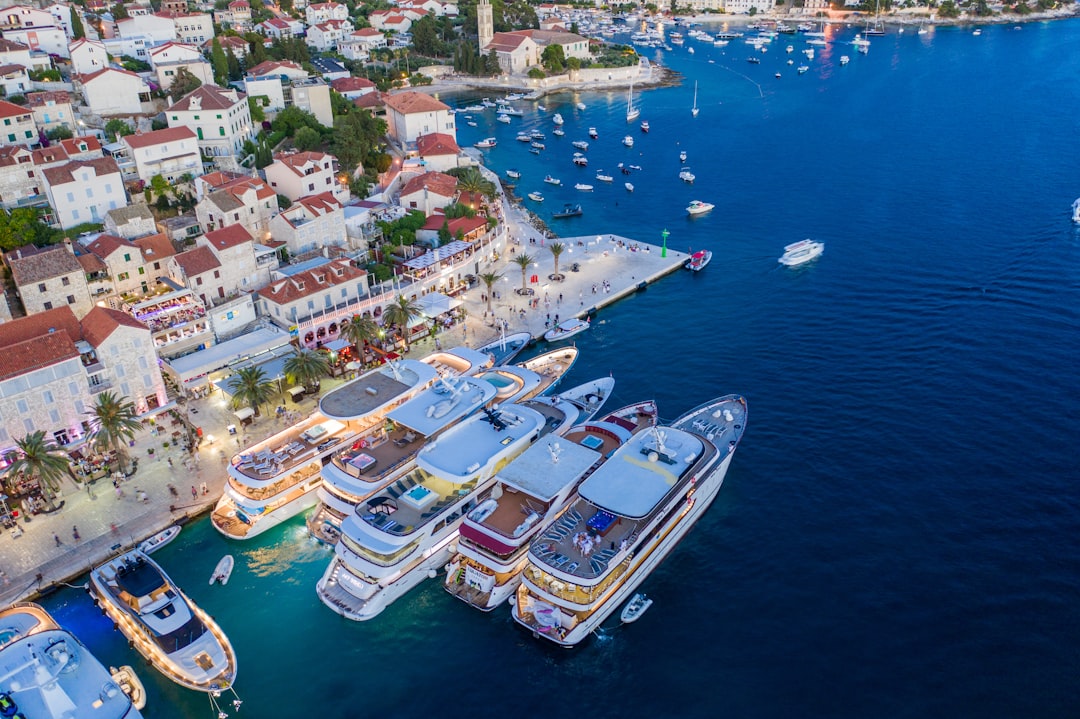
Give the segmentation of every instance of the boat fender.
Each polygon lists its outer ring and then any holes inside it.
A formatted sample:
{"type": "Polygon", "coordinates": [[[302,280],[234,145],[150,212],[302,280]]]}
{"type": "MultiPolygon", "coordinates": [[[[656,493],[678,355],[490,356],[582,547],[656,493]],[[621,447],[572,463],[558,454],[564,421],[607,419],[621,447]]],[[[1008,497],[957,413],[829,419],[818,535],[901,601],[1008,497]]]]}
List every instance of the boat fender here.
{"type": "Polygon", "coordinates": [[[427,574],[428,578],[434,579],[437,575],[437,571],[433,569],[429,569],[427,574]]]}

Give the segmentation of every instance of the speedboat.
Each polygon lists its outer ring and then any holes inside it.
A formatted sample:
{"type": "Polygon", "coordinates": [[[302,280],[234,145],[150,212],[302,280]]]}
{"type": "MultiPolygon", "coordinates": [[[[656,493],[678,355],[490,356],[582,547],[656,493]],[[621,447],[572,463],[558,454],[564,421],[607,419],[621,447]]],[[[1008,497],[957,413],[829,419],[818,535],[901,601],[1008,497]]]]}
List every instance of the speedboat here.
{"type": "Polygon", "coordinates": [[[711,261],[713,253],[709,250],[701,250],[692,254],[684,263],[684,267],[689,270],[696,272],[702,270],[711,261]]]}
{"type": "Polygon", "coordinates": [[[587,151],[589,147],[589,143],[585,141],[579,140],[571,142],[572,146],[582,151],[587,151]]]}
{"type": "Polygon", "coordinates": [[[568,339],[589,329],[590,325],[589,321],[576,318],[565,320],[555,327],[547,331],[543,336],[546,341],[551,342],[568,339]]]}
{"type": "Polygon", "coordinates": [[[628,190],[626,191],[633,192],[634,190],[634,186],[633,184],[629,182],[624,182],[624,187],[628,190]]]}
{"type": "Polygon", "coordinates": [[[544,179],[545,183],[558,186],[562,184],[560,179],[554,177],[550,175],[546,175],[544,179]]]}
{"type": "Polygon", "coordinates": [[[577,500],[577,488],[588,475],[596,471],[615,450],[635,434],[654,425],[656,421],[655,405],[649,401],[625,407],[596,420],[592,418],[615,382],[609,378],[604,378],[551,398],[545,398],[557,408],[569,404],[587,408],[584,418],[566,432],[551,432],[500,472],[490,496],[467,515],[461,527],[457,555],[448,566],[444,587],[454,596],[483,611],[489,611],[503,604],[521,584],[521,572],[527,566],[529,546],[539,534],[558,531],[577,519],[563,511],[577,500]],[[571,398],[571,392],[606,381],[610,385],[590,393],[597,399],[591,403],[571,398]]]}
{"type": "Polygon", "coordinates": [[[747,61],[752,64],[760,64],[760,61],[761,62],[759,58],[755,56],[747,57],[747,61]]]}
{"type": "Polygon", "coordinates": [[[803,74],[809,70],[809,66],[805,65],[800,65],[797,69],[798,74],[803,74]]]}
{"type": "Polygon", "coordinates": [[[508,169],[506,172],[507,177],[514,179],[520,179],[521,175],[520,171],[513,169],[508,169]]]}
{"type": "Polygon", "coordinates": [[[576,108],[581,111],[585,111],[586,107],[585,103],[579,102],[576,104],[576,108]]]}
{"type": "Polygon", "coordinates": [[[529,345],[533,339],[531,333],[525,332],[515,333],[507,336],[500,331],[500,337],[476,349],[478,353],[489,355],[492,366],[502,365],[508,363],[529,345]]]}
{"type": "Polygon", "coordinates": [[[748,415],[745,398],[728,394],[695,408],[668,426],[639,431],[615,449],[611,456],[577,487],[578,498],[564,511],[563,518],[532,540],[526,566],[512,604],[512,617],[536,636],[568,648],[582,642],[622,606],[690,530],[717,497],[746,425],[748,415]]]}
{"type": "Polygon", "coordinates": [[[518,141],[528,143],[532,141],[531,136],[527,133],[523,132],[519,132],[515,139],[518,141]]]}
{"type": "Polygon", "coordinates": [[[495,147],[497,144],[496,138],[492,137],[488,137],[474,144],[474,147],[482,149],[491,148],[495,147]]]}
{"type": "Polygon", "coordinates": [[[509,116],[504,114],[499,114],[496,118],[498,122],[509,124],[512,122],[509,116]]]}
{"type": "Polygon", "coordinates": [[[467,125],[473,127],[477,127],[478,125],[475,121],[471,120],[467,120],[467,125]]]}
{"type": "Polygon", "coordinates": [[[587,192],[593,191],[594,187],[593,185],[581,183],[574,184],[575,189],[580,191],[587,192]]]}
{"type": "Polygon", "coordinates": [[[528,193],[527,197],[531,200],[537,202],[543,202],[544,198],[542,194],[536,191],[528,193]]]}
{"type": "Polygon", "coordinates": [[[623,144],[628,147],[633,147],[634,143],[633,136],[628,135],[623,138],[623,144]]]}
{"type": "Polygon", "coordinates": [[[552,118],[553,122],[556,126],[562,125],[564,121],[560,113],[555,113],[552,118]]]}
{"type": "Polygon", "coordinates": [[[645,133],[649,133],[650,127],[649,123],[646,119],[646,121],[642,121],[640,125],[640,129],[645,133]]]}
{"type": "Polygon", "coordinates": [[[556,212],[553,213],[553,219],[564,219],[581,216],[583,212],[580,204],[566,204],[562,211],[556,212]]]}
{"type": "Polygon", "coordinates": [[[591,127],[588,130],[588,135],[594,140],[598,138],[598,133],[596,129],[597,128],[591,127]]]}
{"type": "Polygon", "coordinates": [[[558,127],[553,131],[553,133],[556,137],[560,137],[565,136],[565,131],[558,127]]]}
{"type": "Polygon", "coordinates": [[[824,248],[824,244],[819,242],[815,242],[809,239],[805,239],[785,246],[783,256],[777,260],[779,263],[787,266],[793,266],[807,262],[817,257],[823,253],[824,248]]]}
{"type": "Polygon", "coordinates": [[[546,137],[544,133],[538,130],[535,130],[530,133],[530,137],[532,140],[543,141],[546,137]]]}
{"type": "Polygon", "coordinates": [[[335,555],[317,585],[317,596],[333,611],[353,621],[370,620],[448,562],[464,518],[489,497],[497,477],[497,470],[511,462],[547,432],[548,416],[532,408],[512,403],[500,403],[497,409],[489,408],[449,428],[437,441],[428,443],[416,455],[414,468],[391,485],[356,506],[355,510],[342,522],[342,540],[335,546],[335,555]]]}
{"type": "Polygon", "coordinates": [[[585,156],[580,153],[575,153],[571,161],[576,165],[583,167],[586,167],[588,164],[588,160],[585,156]]]}
{"type": "Polygon", "coordinates": [[[532,143],[531,141],[531,148],[539,150],[541,150],[545,149],[545,145],[542,143],[537,141],[533,141],[532,143]]]}
{"type": "Polygon", "coordinates": [[[679,179],[683,180],[684,182],[692,184],[695,181],[696,177],[690,170],[689,168],[685,168],[679,172],[679,179]]]}
{"type": "Polygon", "coordinates": [[[68,719],[76,717],[92,717],[96,719],[143,719],[133,697],[128,695],[101,663],[74,635],[65,630],[39,605],[22,601],[0,612],[0,663],[5,668],[0,681],[0,716],[30,719],[68,719]]]}
{"type": "Polygon", "coordinates": [[[714,208],[714,205],[710,203],[697,200],[693,200],[686,209],[689,215],[699,215],[708,212],[714,208]]]}
{"type": "Polygon", "coordinates": [[[841,55],[840,59],[840,63],[841,65],[845,65],[849,63],[851,58],[847,55],[841,55]]]}
{"type": "Polygon", "coordinates": [[[1080,197],[1072,204],[1073,217],[1073,221],[1080,224],[1080,197]]]}
{"type": "Polygon", "coordinates": [[[147,661],[168,678],[186,688],[216,694],[231,687],[237,672],[236,656],[227,637],[213,619],[196,605],[171,581],[162,568],[142,552],[136,549],[107,561],[90,571],[90,586],[99,606],[147,661]]]}
{"type": "Polygon", "coordinates": [[[680,162],[685,162],[687,158],[687,154],[685,150],[681,150],[679,154],[679,158],[680,162]]]}
{"type": "Polygon", "coordinates": [[[596,178],[598,181],[607,182],[613,182],[613,176],[605,174],[602,170],[597,173],[596,178]]]}

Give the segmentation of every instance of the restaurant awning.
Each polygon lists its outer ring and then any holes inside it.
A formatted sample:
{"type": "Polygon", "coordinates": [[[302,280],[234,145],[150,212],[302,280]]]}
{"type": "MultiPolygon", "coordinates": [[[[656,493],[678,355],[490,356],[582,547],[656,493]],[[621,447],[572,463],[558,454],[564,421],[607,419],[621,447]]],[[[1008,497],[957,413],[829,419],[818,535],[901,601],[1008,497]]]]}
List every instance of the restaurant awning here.
{"type": "Polygon", "coordinates": [[[435,318],[458,307],[463,304],[462,301],[453,298],[441,293],[433,292],[417,299],[416,303],[419,307],[422,314],[430,318],[435,318]]]}
{"type": "Polygon", "coordinates": [[[339,338],[323,344],[323,348],[330,351],[339,351],[351,346],[349,341],[339,338]]]}
{"type": "Polygon", "coordinates": [[[249,407],[244,407],[239,409],[234,412],[234,416],[241,421],[248,419],[254,415],[254,410],[249,407]]]}

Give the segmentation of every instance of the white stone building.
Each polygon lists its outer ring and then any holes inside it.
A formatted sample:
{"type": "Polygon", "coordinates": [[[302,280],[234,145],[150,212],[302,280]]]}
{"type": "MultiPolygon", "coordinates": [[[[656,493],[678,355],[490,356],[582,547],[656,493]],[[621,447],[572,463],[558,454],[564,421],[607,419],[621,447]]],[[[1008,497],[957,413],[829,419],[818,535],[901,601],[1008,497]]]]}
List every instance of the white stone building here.
{"type": "Polygon", "coordinates": [[[214,161],[221,169],[234,170],[239,167],[243,144],[255,136],[246,95],[233,89],[225,89],[212,85],[203,85],[168,108],[165,112],[170,128],[187,127],[195,131],[200,149],[204,157],[214,161]]]}
{"type": "Polygon", "coordinates": [[[76,317],[83,317],[89,312],[93,305],[82,266],[77,259],[69,242],[44,248],[28,247],[19,248],[6,254],[5,259],[10,269],[14,285],[28,315],[61,307],[69,307],[76,317]]]}
{"type": "Polygon", "coordinates": [[[128,155],[135,163],[137,176],[148,184],[155,175],[161,175],[170,185],[175,184],[183,175],[198,176],[202,170],[202,160],[195,133],[186,127],[173,127],[165,129],[122,137],[121,142],[127,149],[128,155]]]}
{"type": "Polygon", "coordinates": [[[78,84],[86,103],[94,114],[103,116],[114,115],[131,115],[143,112],[143,103],[150,103],[150,87],[138,74],[128,71],[107,67],[90,74],[78,76],[78,84]]]}
{"type": "Polygon", "coordinates": [[[276,193],[285,196],[294,202],[302,197],[328,192],[332,193],[337,201],[342,204],[348,201],[350,194],[347,182],[341,183],[338,174],[339,167],[337,160],[333,155],[314,151],[275,155],[275,163],[264,168],[266,180],[276,193]]]}
{"type": "Polygon", "coordinates": [[[454,116],[447,105],[428,95],[411,91],[407,91],[388,96],[385,100],[388,127],[390,136],[402,146],[414,142],[419,136],[437,132],[449,135],[456,139],[456,128],[454,116]]]}
{"type": "Polygon", "coordinates": [[[319,194],[301,198],[294,205],[275,216],[270,222],[270,232],[275,241],[285,242],[290,255],[297,255],[330,246],[344,247],[348,243],[344,217],[343,206],[329,191],[319,194]]]}
{"type": "Polygon", "coordinates": [[[30,146],[38,144],[38,134],[32,110],[5,100],[0,100],[0,142],[30,146]]]}
{"type": "Polygon", "coordinates": [[[127,198],[120,171],[113,158],[102,157],[94,160],[72,161],[56,167],[45,169],[42,173],[50,203],[56,214],[56,223],[64,229],[86,222],[101,222],[108,211],[127,204],[127,198]]]}

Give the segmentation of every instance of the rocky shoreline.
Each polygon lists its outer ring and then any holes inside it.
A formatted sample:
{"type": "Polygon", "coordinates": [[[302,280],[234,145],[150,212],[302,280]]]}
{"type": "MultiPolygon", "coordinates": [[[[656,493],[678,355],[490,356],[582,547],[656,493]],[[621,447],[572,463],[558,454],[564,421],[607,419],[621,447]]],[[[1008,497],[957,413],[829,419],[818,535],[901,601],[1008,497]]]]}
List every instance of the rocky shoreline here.
{"type": "MultiPolygon", "coordinates": [[[[521,78],[485,78],[454,75],[438,78],[431,85],[411,87],[410,90],[435,95],[446,93],[481,92],[525,92],[532,98],[539,98],[562,92],[575,91],[594,91],[598,89],[595,82],[573,82],[568,79],[557,82],[549,87],[537,88],[523,87],[521,78]]],[[[633,84],[635,88],[644,89],[677,86],[681,84],[681,74],[669,68],[653,63],[650,67],[650,77],[627,80],[616,79],[606,83],[603,89],[624,88],[633,84]]]]}

